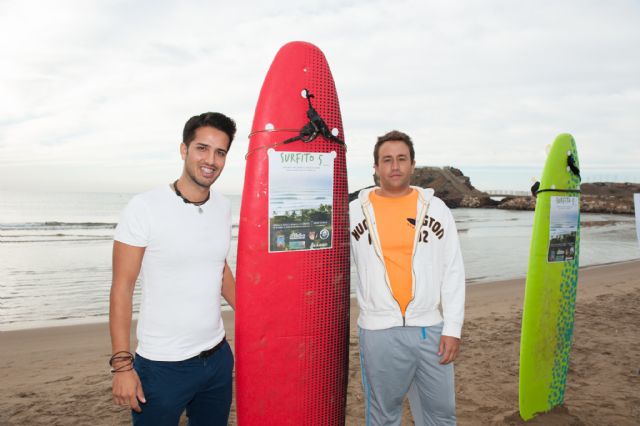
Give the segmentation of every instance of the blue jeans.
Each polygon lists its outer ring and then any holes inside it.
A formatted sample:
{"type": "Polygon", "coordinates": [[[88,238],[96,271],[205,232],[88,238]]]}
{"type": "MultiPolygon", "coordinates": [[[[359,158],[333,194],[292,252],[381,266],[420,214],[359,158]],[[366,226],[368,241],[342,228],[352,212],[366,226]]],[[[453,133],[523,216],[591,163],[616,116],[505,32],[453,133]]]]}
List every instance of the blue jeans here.
{"type": "Polygon", "coordinates": [[[225,342],[221,348],[207,358],[195,358],[175,362],[153,361],[136,354],[134,366],[140,378],[146,401],[145,405],[140,402],[141,413],[132,412],[133,424],[137,426],[176,426],[185,408],[190,426],[215,425],[227,425],[232,397],[232,373],[234,362],[230,346],[225,342]]]}

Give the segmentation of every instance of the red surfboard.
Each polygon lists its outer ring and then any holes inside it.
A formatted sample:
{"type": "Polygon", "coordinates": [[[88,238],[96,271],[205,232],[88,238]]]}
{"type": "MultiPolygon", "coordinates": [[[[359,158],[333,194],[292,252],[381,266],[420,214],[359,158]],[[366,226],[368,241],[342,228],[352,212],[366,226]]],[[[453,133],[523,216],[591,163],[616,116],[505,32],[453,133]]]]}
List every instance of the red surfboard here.
{"type": "Polygon", "coordinates": [[[350,258],[348,231],[348,194],[344,138],[339,103],[332,75],[323,53],[313,45],[302,41],[284,45],[277,54],[267,74],[257,103],[246,161],[246,169],[240,220],[237,263],[236,350],[237,416],[239,425],[344,425],[345,419],[348,360],[350,258]]]}

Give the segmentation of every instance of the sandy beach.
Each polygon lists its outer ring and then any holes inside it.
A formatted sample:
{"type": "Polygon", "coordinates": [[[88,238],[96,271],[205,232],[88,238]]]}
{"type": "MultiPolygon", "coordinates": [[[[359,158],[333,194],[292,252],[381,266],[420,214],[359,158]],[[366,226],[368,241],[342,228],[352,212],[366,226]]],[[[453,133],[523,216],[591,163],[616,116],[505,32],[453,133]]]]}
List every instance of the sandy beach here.
{"type": "MultiPolygon", "coordinates": [[[[573,349],[564,406],[525,424],[539,425],[640,425],[640,296],[640,260],[582,269],[580,273],[573,349]]],[[[107,324],[83,325],[0,332],[0,425],[125,425],[130,423],[129,410],[112,405],[111,397],[111,377],[106,364],[111,352],[107,324]]],[[[524,278],[493,283],[472,285],[468,287],[462,351],[456,365],[457,411],[459,425],[524,424],[518,417],[518,366],[520,325],[524,287],[524,278]]],[[[347,406],[347,425],[362,425],[364,409],[356,333],[357,305],[352,303],[351,319],[350,360],[347,406]]],[[[234,342],[234,313],[227,312],[224,319],[229,341],[234,342]]],[[[406,409],[403,424],[413,424],[406,409]]],[[[232,408],[231,424],[235,424],[235,408],[232,408]]]]}

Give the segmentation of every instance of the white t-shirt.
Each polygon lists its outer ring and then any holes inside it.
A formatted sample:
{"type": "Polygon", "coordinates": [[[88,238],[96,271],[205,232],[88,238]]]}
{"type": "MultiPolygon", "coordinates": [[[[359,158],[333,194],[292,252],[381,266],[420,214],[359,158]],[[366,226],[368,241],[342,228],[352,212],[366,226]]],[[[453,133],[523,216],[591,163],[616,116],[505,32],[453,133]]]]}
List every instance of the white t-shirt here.
{"type": "Polygon", "coordinates": [[[140,273],[142,296],[137,329],[138,346],[136,352],[146,358],[158,361],[177,361],[187,359],[214,346],[221,341],[225,333],[220,310],[223,269],[230,245],[231,231],[231,209],[229,200],[212,190],[210,198],[202,207],[202,213],[198,213],[198,207],[184,203],[168,185],[135,196],[126,207],[116,228],[114,239],[125,244],[140,247],[146,247],[140,273]]]}

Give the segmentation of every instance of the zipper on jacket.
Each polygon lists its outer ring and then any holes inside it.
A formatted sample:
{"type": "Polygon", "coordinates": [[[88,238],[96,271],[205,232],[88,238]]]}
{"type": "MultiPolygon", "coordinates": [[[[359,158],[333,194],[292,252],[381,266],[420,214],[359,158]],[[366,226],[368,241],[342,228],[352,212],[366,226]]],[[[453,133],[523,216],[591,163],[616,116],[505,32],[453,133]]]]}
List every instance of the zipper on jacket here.
{"type": "MultiPolygon", "coordinates": [[[[414,266],[415,255],[418,248],[419,241],[420,237],[420,233],[422,226],[425,217],[429,207],[430,201],[425,200],[416,216],[416,229],[417,237],[418,238],[414,237],[414,244],[411,261],[412,283],[412,288],[413,292],[412,297],[407,304],[405,311],[405,315],[403,315],[403,328],[405,325],[405,316],[410,304],[415,299],[416,285],[414,266]],[[418,222],[418,218],[420,219],[418,222]]],[[[423,196],[419,191],[418,194],[419,199],[423,196]]]]}
{"type": "MultiPolygon", "coordinates": [[[[376,243],[380,244],[377,231],[369,217],[368,210],[371,203],[369,199],[369,195],[370,191],[369,190],[360,202],[364,216],[368,223],[370,237],[375,229],[375,235],[372,239],[374,250],[382,262],[385,272],[385,281],[387,284],[387,288],[400,310],[401,310],[400,304],[391,290],[390,282],[386,270],[386,266],[383,255],[381,245],[376,245],[376,243]]],[[[410,304],[415,298],[415,273],[413,268],[415,255],[418,242],[414,236],[414,245],[411,262],[412,280],[413,293],[411,299],[407,304],[404,315],[402,313],[402,327],[406,327],[406,312],[408,309],[410,304]]],[[[416,226],[418,238],[419,240],[420,231],[424,217],[429,208],[430,200],[424,200],[421,211],[416,213],[416,226]],[[418,215],[420,218],[420,224],[418,228],[418,215]]],[[[422,198],[422,194],[418,190],[418,195],[419,199],[422,198]]]]}

